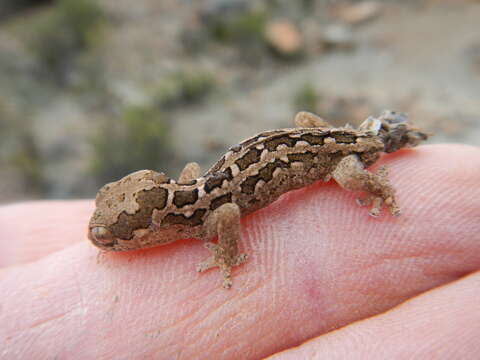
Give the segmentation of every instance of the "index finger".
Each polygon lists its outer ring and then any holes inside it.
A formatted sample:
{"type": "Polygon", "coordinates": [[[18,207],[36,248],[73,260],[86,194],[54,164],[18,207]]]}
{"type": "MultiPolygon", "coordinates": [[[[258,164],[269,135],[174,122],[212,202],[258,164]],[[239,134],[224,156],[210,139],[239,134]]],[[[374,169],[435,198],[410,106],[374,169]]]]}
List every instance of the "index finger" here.
{"type": "Polygon", "coordinates": [[[193,267],[208,254],[197,242],[183,241],[149,250],[105,255],[98,264],[95,250],[86,242],[73,246],[35,263],[4,271],[0,285],[3,294],[1,322],[10,340],[8,349],[23,347],[23,354],[56,354],[67,356],[76,351],[96,358],[128,353],[130,358],[258,358],[298,344],[314,336],[384,311],[417,294],[460,277],[480,267],[479,215],[480,205],[480,151],[476,148],[461,146],[427,146],[386,158],[404,215],[398,218],[386,217],[378,220],[368,217],[366,210],[354,205],[354,195],[332,184],[317,184],[286,195],[270,206],[242,220],[243,234],[242,250],[250,254],[251,260],[234,271],[233,288],[228,291],[222,288],[218,271],[196,274],[193,267]],[[33,336],[41,346],[25,346],[33,336]],[[15,311],[20,303],[22,309],[34,309],[29,313],[15,311]],[[51,337],[59,329],[67,335],[51,337]],[[61,305],[61,311],[51,306],[52,302],[61,305]]]}

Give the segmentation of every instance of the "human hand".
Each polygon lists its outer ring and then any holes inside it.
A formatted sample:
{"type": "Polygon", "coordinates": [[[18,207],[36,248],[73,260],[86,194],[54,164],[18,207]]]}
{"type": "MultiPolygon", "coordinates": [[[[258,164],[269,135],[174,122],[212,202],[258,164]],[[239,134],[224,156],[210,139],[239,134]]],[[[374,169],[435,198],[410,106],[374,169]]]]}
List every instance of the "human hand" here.
{"type": "Polygon", "coordinates": [[[424,146],[386,156],[378,164],[388,164],[403,215],[395,219],[386,213],[379,220],[368,217],[368,211],[355,205],[355,194],[344,191],[334,183],[313,185],[287,194],[269,207],[242,219],[243,239],[239,249],[249,254],[249,262],[234,269],[232,290],[223,289],[218,269],[198,274],[194,268],[208,253],[197,240],[183,240],[156,248],[131,252],[101,254],[86,239],[86,227],[93,208],[93,201],[44,202],[9,205],[0,208],[0,264],[4,266],[0,273],[0,357],[7,359],[25,358],[138,359],[258,359],[309,341],[299,347],[274,355],[272,359],[339,358],[473,358],[480,350],[480,158],[479,148],[449,145],[424,146]]]}

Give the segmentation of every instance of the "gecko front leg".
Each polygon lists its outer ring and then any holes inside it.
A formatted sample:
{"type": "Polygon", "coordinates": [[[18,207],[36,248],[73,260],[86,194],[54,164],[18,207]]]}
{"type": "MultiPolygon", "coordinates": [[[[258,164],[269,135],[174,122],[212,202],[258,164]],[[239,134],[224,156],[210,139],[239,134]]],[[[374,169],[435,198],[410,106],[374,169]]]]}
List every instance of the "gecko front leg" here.
{"type": "Polygon", "coordinates": [[[230,203],[226,203],[215,210],[206,222],[207,230],[207,236],[209,237],[216,233],[218,236],[218,245],[208,241],[204,246],[211,251],[212,255],[197,266],[197,271],[202,272],[213,267],[219,267],[222,273],[224,279],[223,286],[229,289],[232,285],[231,274],[231,270],[233,266],[239,265],[247,260],[247,254],[238,254],[238,243],[240,240],[240,209],[236,204],[230,203]]]}
{"type": "Polygon", "coordinates": [[[377,173],[372,173],[365,170],[363,165],[358,156],[353,154],[345,157],[338,164],[332,174],[333,177],[339,185],[346,189],[356,191],[365,191],[370,195],[364,200],[359,200],[360,205],[366,205],[373,204],[369,214],[375,217],[380,215],[381,209],[384,204],[388,207],[392,215],[396,216],[400,214],[400,210],[396,204],[395,199],[395,191],[388,180],[386,167],[382,167],[377,173]]]}
{"type": "Polygon", "coordinates": [[[186,164],[181,173],[179,177],[178,183],[183,184],[190,182],[195,179],[199,178],[200,177],[201,171],[200,166],[195,162],[191,162],[186,164]]]}
{"type": "Polygon", "coordinates": [[[295,126],[301,128],[315,128],[319,127],[328,128],[332,128],[333,126],[325,120],[318,116],[312,113],[303,111],[298,113],[297,113],[294,120],[295,126]]]}

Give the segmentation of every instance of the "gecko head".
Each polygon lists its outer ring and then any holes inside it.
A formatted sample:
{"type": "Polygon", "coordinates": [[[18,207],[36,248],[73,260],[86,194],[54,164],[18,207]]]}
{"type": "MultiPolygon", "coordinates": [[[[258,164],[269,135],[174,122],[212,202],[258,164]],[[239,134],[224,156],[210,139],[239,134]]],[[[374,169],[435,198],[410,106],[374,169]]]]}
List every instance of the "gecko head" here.
{"type": "Polygon", "coordinates": [[[106,250],[118,250],[129,246],[124,243],[129,242],[133,245],[136,241],[131,241],[137,232],[150,226],[152,213],[155,208],[164,208],[169,192],[161,186],[171,180],[164,174],[149,170],[140,170],[114,182],[106,184],[99,191],[95,199],[96,208],[89,225],[88,237],[94,245],[106,250]]]}
{"type": "Polygon", "coordinates": [[[392,111],[386,110],[379,117],[372,120],[376,125],[378,133],[377,134],[382,140],[384,144],[384,152],[389,153],[394,152],[405,147],[413,147],[417,145],[428,138],[429,134],[418,129],[409,122],[406,114],[392,111]]]}

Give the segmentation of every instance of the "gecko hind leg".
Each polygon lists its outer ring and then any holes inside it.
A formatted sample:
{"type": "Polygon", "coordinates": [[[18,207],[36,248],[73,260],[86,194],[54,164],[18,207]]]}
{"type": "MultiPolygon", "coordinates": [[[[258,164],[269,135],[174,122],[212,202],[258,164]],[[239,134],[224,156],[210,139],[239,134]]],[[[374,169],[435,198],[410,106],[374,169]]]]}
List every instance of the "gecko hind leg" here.
{"type": "Polygon", "coordinates": [[[195,162],[191,162],[186,164],[181,173],[179,177],[178,183],[182,184],[183,183],[188,183],[195,179],[197,179],[201,174],[201,170],[199,165],[195,162]]]}
{"type": "Polygon", "coordinates": [[[339,185],[348,190],[359,191],[364,191],[369,195],[364,199],[358,199],[357,202],[361,205],[372,205],[370,215],[377,217],[380,215],[382,207],[386,205],[394,216],[400,215],[400,210],[397,205],[395,199],[395,192],[388,179],[388,170],[384,167],[380,168],[377,173],[372,173],[365,170],[363,164],[360,160],[357,155],[349,155],[342,159],[332,173],[333,177],[339,185]]]}
{"type": "Polygon", "coordinates": [[[216,209],[207,221],[208,226],[212,228],[218,235],[218,245],[211,242],[205,243],[205,247],[211,251],[212,255],[197,266],[197,271],[202,272],[214,267],[219,267],[221,271],[224,280],[222,285],[226,288],[232,287],[231,272],[233,267],[241,264],[247,260],[247,254],[238,254],[238,243],[240,239],[240,208],[235,204],[231,203],[227,203],[216,209]]]}
{"type": "Polygon", "coordinates": [[[303,111],[296,114],[294,121],[296,127],[305,128],[314,128],[319,127],[328,128],[332,128],[333,126],[329,123],[320,117],[312,113],[303,111]]]}

